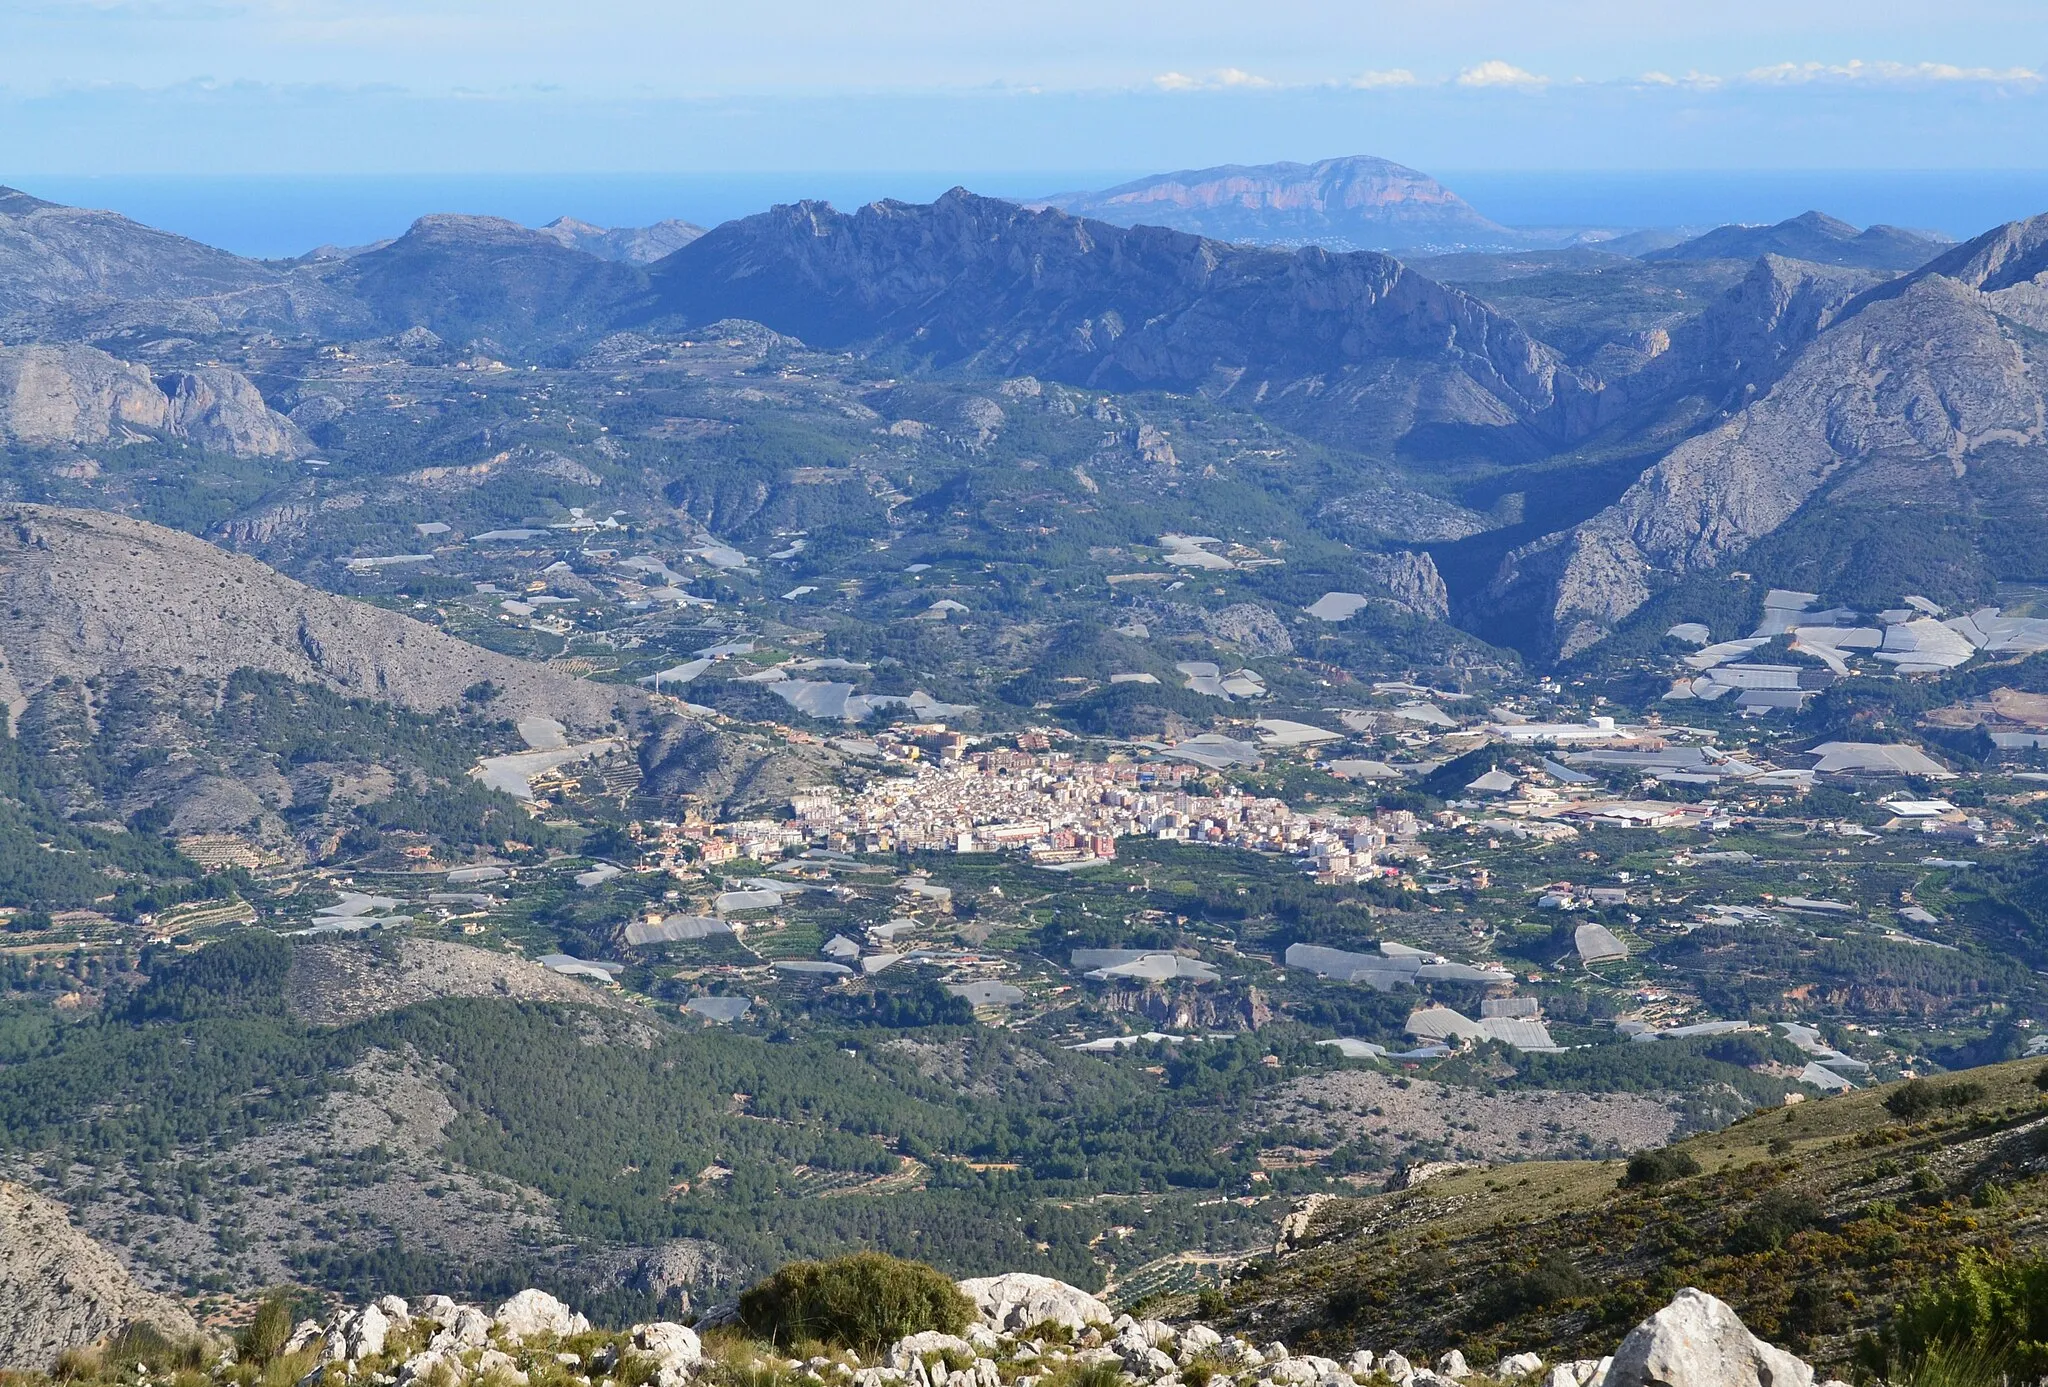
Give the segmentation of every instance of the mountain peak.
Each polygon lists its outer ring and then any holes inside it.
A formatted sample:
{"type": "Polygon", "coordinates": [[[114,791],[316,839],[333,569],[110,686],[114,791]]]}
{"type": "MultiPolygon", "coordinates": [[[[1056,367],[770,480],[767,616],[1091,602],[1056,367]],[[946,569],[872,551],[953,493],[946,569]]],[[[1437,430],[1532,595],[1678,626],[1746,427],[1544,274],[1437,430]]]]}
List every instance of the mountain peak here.
{"type": "Polygon", "coordinates": [[[1689,261],[1719,259],[1753,259],[1762,254],[1837,266],[1899,271],[1915,269],[1943,252],[1948,242],[1888,225],[1874,225],[1860,230],[1851,223],[1814,209],[1772,225],[1727,224],[1680,244],[1647,252],[1640,257],[1647,261],[1689,261]]]}
{"type": "Polygon", "coordinates": [[[1353,155],[1304,164],[1228,165],[1149,176],[1097,192],[1064,194],[1033,203],[1120,225],[1157,224],[1219,239],[1274,244],[1320,243],[1336,249],[1443,249],[1510,245],[1517,240],[1513,232],[1486,219],[1454,192],[1422,172],[1376,156],[1353,155]]]}

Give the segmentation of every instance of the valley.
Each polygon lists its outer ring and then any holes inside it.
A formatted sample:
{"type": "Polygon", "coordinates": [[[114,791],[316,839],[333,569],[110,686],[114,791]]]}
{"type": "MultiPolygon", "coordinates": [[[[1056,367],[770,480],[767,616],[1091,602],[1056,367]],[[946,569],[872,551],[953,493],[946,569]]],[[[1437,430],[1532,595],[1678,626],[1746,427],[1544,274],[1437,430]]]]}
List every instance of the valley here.
{"type": "Polygon", "coordinates": [[[2032,1207],[2030,1075],[2048,1053],[2048,609],[2042,597],[2041,217],[1959,244],[1813,215],[1645,248],[1518,241],[1412,169],[1210,170],[1029,206],[954,191],[928,205],[784,206],[708,230],[429,216],[389,243],[291,261],[246,261],[106,214],[0,197],[0,1036],[0,1175],[58,1206],[148,1295],[224,1322],[278,1284],[325,1303],[541,1288],[614,1320],[704,1315],[787,1262],[873,1247],[967,1277],[1029,1271],[1096,1292],[1117,1309],[1204,1304],[1321,1353],[1358,1334],[1504,1354],[1536,1340],[1593,1353],[1694,1278],[1758,1330],[1845,1366],[1916,1258],[2018,1246],[1969,1210],[2032,1207]],[[1893,1125],[1878,1093],[1968,1070],[1956,1116],[1893,1125]],[[1568,1218],[1616,1228],[1549,1290],[1527,1290],[1568,1218]],[[1812,1215],[1750,1248],[1734,1213],[1783,1185],[1812,1215]],[[1632,1156],[1699,1152],[1684,1189],[1623,1183],[1632,1156]],[[1831,1269],[1884,1243],[1867,1304],[1831,1269]],[[1402,190],[1398,216],[1357,214],[1360,187],[1402,190]],[[1656,1241],[1678,1200],[1706,1232],[1656,1241]]]}

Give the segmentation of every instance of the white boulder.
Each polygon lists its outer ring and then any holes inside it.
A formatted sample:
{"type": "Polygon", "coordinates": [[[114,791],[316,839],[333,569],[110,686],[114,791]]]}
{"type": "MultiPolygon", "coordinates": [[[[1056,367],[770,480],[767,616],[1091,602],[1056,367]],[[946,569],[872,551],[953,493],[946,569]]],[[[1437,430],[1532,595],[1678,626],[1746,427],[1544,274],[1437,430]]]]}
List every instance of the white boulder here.
{"type": "Polygon", "coordinates": [[[1696,1288],[1681,1288],[1672,1302],[1631,1331],[1614,1356],[1603,1387],[1813,1387],[1814,1375],[1810,1366],[1794,1356],[1760,1340],[1750,1333],[1730,1306],[1696,1288]]]}
{"type": "Polygon", "coordinates": [[[1215,1348],[1222,1343],[1222,1336],[1214,1329],[1208,1325],[1196,1323],[1190,1325],[1180,1332],[1179,1343],[1183,1350],[1196,1353],[1215,1348]]]}
{"type": "Polygon", "coordinates": [[[1505,1382],[1513,1382],[1532,1377],[1543,1371],[1544,1361],[1540,1356],[1530,1351],[1503,1356],[1496,1365],[1493,1376],[1505,1382]]]}
{"type": "Polygon", "coordinates": [[[1441,1355],[1436,1363],[1436,1371],[1439,1376],[1456,1381],[1472,1375],[1472,1371],[1461,1351],[1453,1348],[1441,1355]]]}
{"type": "Polygon", "coordinates": [[[414,1313],[440,1326],[445,1327],[452,1323],[459,1308],[456,1302],[444,1295],[430,1295],[421,1300],[414,1313]]]}
{"type": "Polygon", "coordinates": [[[382,1353],[390,1328],[390,1322],[384,1313],[373,1304],[341,1315],[327,1333],[321,1356],[322,1363],[353,1362],[382,1353]]]}
{"type": "Polygon", "coordinates": [[[528,1375],[517,1367],[516,1363],[508,1354],[496,1349],[488,1349],[478,1356],[475,1368],[476,1375],[479,1379],[524,1385],[528,1383],[528,1375]]]}
{"type": "Polygon", "coordinates": [[[508,1342],[520,1343],[530,1338],[563,1337],[589,1332],[589,1321],[546,1292],[530,1288],[518,1293],[502,1304],[492,1317],[492,1323],[508,1342]]]}
{"type": "Polygon", "coordinates": [[[1409,1360],[1402,1354],[1390,1351],[1379,1362],[1379,1372],[1391,1381],[1398,1384],[1406,1384],[1415,1376],[1415,1369],[1409,1360]]]}
{"type": "Polygon", "coordinates": [[[429,1342],[429,1350],[454,1354],[468,1348],[480,1348],[487,1345],[493,1321],[474,1306],[457,1306],[444,1325],[429,1342]]]}
{"type": "Polygon", "coordinates": [[[975,1304],[982,1322],[995,1330],[1023,1330],[1042,1323],[1058,1324],[1076,1332],[1090,1325],[1110,1325],[1115,1317],[1106,1304],[1081,1289],[1049,1277],[1015,1272],[991,1277],[974,1278],[957,1282],[958,1289],[975,1304]]]}
{"type": "Polygon", "coordinates": [[[430,1381],[443,1376],[453,1383],[460,1383],[465,1377],[465,1368],[458,1354],[452,1351],[430,1349],[407,1358],[397,1371],[396,1380],[402,1387],[406,1384],[430,1381]]]}
{"type": "Polygon", "coordinates": [[[963,1338],[935,1331],[922,1331],[899,1340],[888,1349],[887,1366],[903,1371],[910,1369],[913,1363],[919,1362],[927,1355],[952,1353],[970,1358],[977,1356],[972,1346],[963,1338]]]}
{"type": "Polygon", "coordinates": [[[323,1331],[318,1322],[310,1319],[301,1321],[295,1326],[284,1347],[284,1351],[287,1355],[299,1352],[322,1338],[323,1331]]]}
{"type": "Polygon", "coordinates": [[[660,1366],[694,1367],[703,1360],[701,1340],[692,1328],[672,1322],[652,1322],[633,1325],[630,1331],[631,1342],[637,1351],[652,1356],[660,1366]]]}
{"type": "Polygon", "coordinates": [[[1347,1372],[1356,1379],[1362,1380],[1373,1373],[1377,1360],[1370,1350],[1362,1348],[1353,1352],[1345,1362],[1344,1366],[1347,1372]]]}

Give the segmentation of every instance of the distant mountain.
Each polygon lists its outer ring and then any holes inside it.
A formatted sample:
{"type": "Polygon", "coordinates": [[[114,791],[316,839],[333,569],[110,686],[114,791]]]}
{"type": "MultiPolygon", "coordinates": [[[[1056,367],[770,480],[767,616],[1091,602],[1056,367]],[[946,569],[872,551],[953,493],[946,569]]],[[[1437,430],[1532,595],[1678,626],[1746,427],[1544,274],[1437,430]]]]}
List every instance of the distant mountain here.
{"type": "Polygon", "coordinates": [[[1941,254],[1951,243],[1888,225],[1874,225],[1860,231],[1849,223],[1816,211],[1811,211],[1770,226],[1727,225],[1675,245],[1641,252],[1643,260],[1751,259],[1766,254],[1823,264],[1898,271],[1912,270],[1941,254]]]}
{"type": "Polygon", "coordinates": [[[1419,171],[1373,156],[1350,156],[1306,164],[1230,165],[1151,176],[1100,191],[1060,194],[1026,205],[1051,208],[1120,226],[1157,225],[1227,241],[1285,245],[1320,244],[1336,249],[1433,250],[1518,247],[1527,239],[1487,219],[1449,189],[1419,171]]]}
{"type": "Polygon", "coordinates": [[[652,268],[654,295],[643,316],[700,325],[724,318],[749,318],[821,348],[869,347],[904,352],[927,366],[1046,378],[1098,389],[1198,391],[1367,450],[1407,449],[1424,456],[1531,447],[1572,434],[1589,412],[1595,385],[1482,301],[1427,279],[1381,253],[1245,248],[1156,227],[1123,228],[955,191],[926,206],[883,201],[848,215],[811,201],[725,224],[652,268]]]}
{"type": "Polygon", "coordinates": [[[1995,229],[1906,278],[1870,289],[1834,310],[1841,286],[1809,286],[1803,308],[1788,302],[1801,292],[1779,271],[1777,288],[1750,286],[1754,299],[1787,298],[1789,335],[1751,344],[1772,353],[1812,336],[1754,402],[1671,450],[1612,505],[1573,529],[1549,535],[1510,556],[1487,598],[1497,622],[1549,633],[1552,648],[1567,655],[1590,647],[1673,580],[1735,561],[1776,581],[1825,592],[1847,572],[1858,573],[1859,595],[1895,601],[1898,587],[1971,601],[1998,579],[2028,577],[2048,558],[2041,538],[2048,497],[2048,350],[2009,323],[2048,322],[2048,296],[2036,279],[2048,266],[2048,216],[1995,229]]]}
{"type": "Polygon", "coordinates": [[[274,268],[130,220],[116,213],[75,208],[47,202],[11,188],[0,187],[0,318],[41,308],[130,299],[191,297],[231,292],[276,282],[282,275],[274,268]]]}
{"type": "Polygon", "coordinates": [[[484,339],[498,349],[510,351],[602,335],[614,317],[645,291],[646,281],[638,267],[615,263],[564,244],[560,237],[493,217],[441,214],[419,218],[399,239],[332,264],[321,274],[325,284],[361,302],[379,330],[390,333],[421,326],[452,342],[484,339]]]}
{"type": "Polygon", "coordinates": [[[606,229],[566,216],[540,227],[539,232],[569,248],[583,251],[603,259],[633,264],[648,264],[660,259],[705,234],[705,228],[682,220],[666,219],[644,227],[606,229]]]}

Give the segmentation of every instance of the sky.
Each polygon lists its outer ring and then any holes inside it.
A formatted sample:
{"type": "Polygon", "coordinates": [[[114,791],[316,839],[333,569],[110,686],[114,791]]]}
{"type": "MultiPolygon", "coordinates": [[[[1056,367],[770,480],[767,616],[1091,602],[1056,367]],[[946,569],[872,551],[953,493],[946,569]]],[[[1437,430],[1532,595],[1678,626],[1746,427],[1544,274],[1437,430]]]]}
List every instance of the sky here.
{"type": "Polygon", "coordinates": [[[2048,5],[2041,0],[1228,0],[721,0],[5,0],[0,3],[0,176],[520,173],[690,173],[863,170],[1136,171],[1369,152],[1433,170],[2048,169],[2048,5]]]}

